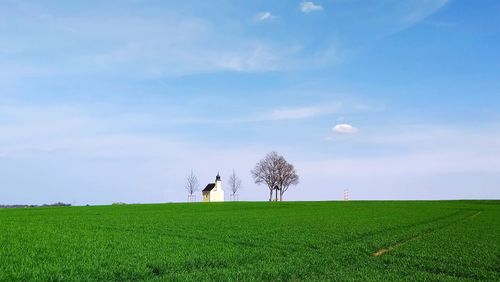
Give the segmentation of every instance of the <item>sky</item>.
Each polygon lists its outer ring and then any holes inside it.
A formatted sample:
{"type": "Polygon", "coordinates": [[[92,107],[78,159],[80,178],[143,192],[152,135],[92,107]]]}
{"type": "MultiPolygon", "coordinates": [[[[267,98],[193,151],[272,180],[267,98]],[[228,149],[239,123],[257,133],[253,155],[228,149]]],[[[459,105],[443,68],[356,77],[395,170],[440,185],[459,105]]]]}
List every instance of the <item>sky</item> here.
{"type": "Polygon", "coordinates": [[[38,204],[62,201],[76,205],[88,204],[186,202],[185,180],[192,170],[197,175],[202,189],[219,171],[224,185],[233,169],[243,181],[240,200],[267,200],[268,188],[253,183],[249,170],[270,151],[277,151],[296,167],[301,183],[285,192],[284,200],[342,200],[344,188],[349,190],[351,200],[412,199],[500,199],[500,16],[500,2],[495,0],[401,0],[227,1],[140,1],[30,1],[0,0],[0,204],[38,204]]]}

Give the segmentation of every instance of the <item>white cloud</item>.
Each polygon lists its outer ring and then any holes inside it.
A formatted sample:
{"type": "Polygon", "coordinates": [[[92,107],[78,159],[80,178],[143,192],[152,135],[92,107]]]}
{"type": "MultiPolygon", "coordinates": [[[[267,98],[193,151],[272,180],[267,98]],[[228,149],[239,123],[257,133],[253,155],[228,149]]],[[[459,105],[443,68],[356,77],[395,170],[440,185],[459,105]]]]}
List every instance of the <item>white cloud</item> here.
{"type": "Polygon", "coordinates": [[[267,12],[262,12],[257,14],[255,17],[255,21],[259,22],[268,21],[272,20],[276,18],[276,16],[271,13],[266,11],[267,12]]]}
{"type": "Polygon", "coordinates": [[[300,10],[304,13],[309,13],[315,11],[319,11],[323,10],[323,7],[320,5],[314,4],[314,3],[309,1],[305,1],[305,2],[300,3],[300,10]]]}
{"type": "Polygon", "coordinates": [[[358,129],[349,124],[338,124],[334,126],[333,130],[335,133],[344,134],[350,134],[355,133],[359,130],[358,129]]]}

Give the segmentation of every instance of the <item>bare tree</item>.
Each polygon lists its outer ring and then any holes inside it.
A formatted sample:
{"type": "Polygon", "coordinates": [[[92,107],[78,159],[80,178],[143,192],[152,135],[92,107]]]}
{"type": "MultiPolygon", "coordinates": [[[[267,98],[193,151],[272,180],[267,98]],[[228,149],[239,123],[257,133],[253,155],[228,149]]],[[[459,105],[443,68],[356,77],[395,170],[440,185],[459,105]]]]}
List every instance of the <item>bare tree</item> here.
{"type": "Polygon", "coordinates": [[[279,201],[283,201],[283,194],[288,190],[291,185],[297,185],[299,182],[299,178],[293,165],[289,163],[282,157],[281,157],[278,163],[278,181],[277,179],[279,194],[280,194],[279,201]]]}
{"type": "Polygon", "coordinates": [[[238,178],[234,170],[233,171],[229,178],[228,182],[230,189],[232,199],[235,200],[236,198],[237,192],[240,190],[241,186],[241,179],[238,178]]]}
{"type": "Polygon", "coordinates": [[[275,200],[278,201],[278,192],[281,188],[285,182],[283,181],[284,177],[280,177],[280,170],[286,162],[284,158],[274,151],[267,154],[265,158],[258,162],[255,167],[251,172],[253,178],[256,184],[266,184],[270,191],[269,201],[272,201],[273,195],[274,190],[276,194],[275,200]]]}
{"type": "Polygon", "coordinates": [[[199,187],[199,183],[197,178],[195,174],[191,171],[190,175],[187,177],[185,187],[188,193],[188,199],[190,200],[194,199],[194,193],[198,191],[199,187]]]}

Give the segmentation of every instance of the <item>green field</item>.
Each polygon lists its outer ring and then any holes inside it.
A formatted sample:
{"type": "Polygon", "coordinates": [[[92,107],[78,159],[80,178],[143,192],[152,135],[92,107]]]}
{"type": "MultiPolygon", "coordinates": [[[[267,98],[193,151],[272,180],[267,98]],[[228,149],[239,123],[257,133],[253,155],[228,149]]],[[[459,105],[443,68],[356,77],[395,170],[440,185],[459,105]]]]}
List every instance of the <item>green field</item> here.
{"type": "Polygon", "coordinates": [[[252,203],[248,202],[208,204],[172,204],[6,209],[0,209],[0,281],[49,280],[53,281],[90,280],[336,280],[473,280],[500,281],[500,201],[458,201],[416,202],[382,201],[378,202],[314,202],[252,203]]]}

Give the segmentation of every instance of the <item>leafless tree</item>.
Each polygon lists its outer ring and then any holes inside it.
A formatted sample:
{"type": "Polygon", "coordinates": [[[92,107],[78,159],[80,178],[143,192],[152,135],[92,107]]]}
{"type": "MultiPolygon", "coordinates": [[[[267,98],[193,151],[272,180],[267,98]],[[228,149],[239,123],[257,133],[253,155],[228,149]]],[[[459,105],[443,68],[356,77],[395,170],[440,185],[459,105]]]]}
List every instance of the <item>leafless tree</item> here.
{"type": "Polygon", "coordinates": [[[268,186],[270,193],[269,197],[269,201],[272,201],[273,193],[276,187],[277,181],[277,176],[275,172],[275,166],[280,156],[274,151],[267,154],[265,158],[259,161],[251,172],[253,179],[256,184],[265,184],[268,186]]]}
{"type": "Polygon", "coordinates": [[[236,198],[237,192],[240,190],[242,182],[241,183],[241,179],[238,178],[234,170],[233,171],[229,178],[228,182],[230,189],[231,195],[234,201],[236,198]]]}
{"type": "Polygon", "coordinates": [[[270,191],[269,201],[272,201],[274,191],[276,193],[275,200],[277,201],[281,200],[283,195],[288,189],[292,185],[298,184],[299,179],[293,166],[286,161],[284,157],[273,151],[267,154],[265,158],[258,162],[255,167],[251,172],[252,175],[256,184],[266,184],[270,191]]]}
{"type": "Polygon", "coordinates": [[[188,193],[188,198],[191,199],[193,198],[194,193],[198,191],[199,187],[199,183],[197,178],[195,174],[191,171],[190,175],[187,177],[185,187],[188,193]]]}
{"type": "Polygon", "coordinates": [[[297,185],[299,182],[299,178],[293,165],[289,163],[282,157],[279,161],[277,171],[278,169],[278,181],[277,179],[279,193],[280,197],[279,196],[279,201],[283,201],[283,194],[288,190],[291,185],[297,185]]]}

